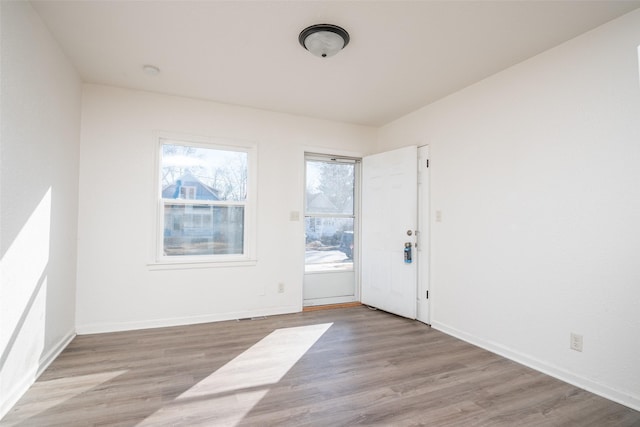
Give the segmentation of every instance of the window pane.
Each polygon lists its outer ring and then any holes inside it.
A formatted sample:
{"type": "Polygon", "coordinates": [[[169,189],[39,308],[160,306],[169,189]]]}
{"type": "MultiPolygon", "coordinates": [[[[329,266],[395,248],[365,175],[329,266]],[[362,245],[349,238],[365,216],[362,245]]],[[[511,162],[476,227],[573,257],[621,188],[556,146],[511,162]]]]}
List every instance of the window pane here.
{"type": "Polygon", "coordinates": [[[345,214],[352,215],[354,211],[354,177],[355,165],[352,163],[339,163],[307,160],[306,165],[306,191],[305,208],[307,214],[345,214]]]}
{"type": "Polygon", "coordinates": [[[164,256],[182,256],[230,254],[243,254],[244,234],[244,207],[210,206],[176,204],[166,203],[164,207],[164,256]]]}
{"type": "Polygon", "coordinates": [[[229,151],[176,144],[164,143],[162,147],[162,199],[171,199],[218,200],[233,201],[245,201],[247,194],[247,164],[248,154],[245,152],[229,151]]]}
{"type": "Polygon", "coordinates": [[[353,270],[353,236],[354,218],[305,217],[305,224],[306,241],[305,256],[305,271],[338,271],[353,270]]]}

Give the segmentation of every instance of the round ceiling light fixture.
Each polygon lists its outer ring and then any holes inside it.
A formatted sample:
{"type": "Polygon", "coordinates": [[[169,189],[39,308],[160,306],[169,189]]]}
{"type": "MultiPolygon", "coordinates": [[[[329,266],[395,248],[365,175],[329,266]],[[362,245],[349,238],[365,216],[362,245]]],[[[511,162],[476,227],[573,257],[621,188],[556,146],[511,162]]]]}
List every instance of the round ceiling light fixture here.
{"type": "Polygon", "coordinates": [[[338,26],[330,24],[317,24],[308,27],[301,31],[298,39],[301,45],[315,56],[326,58],[334,55],[348,45],[350,37],[347,31],[338,26]]]}

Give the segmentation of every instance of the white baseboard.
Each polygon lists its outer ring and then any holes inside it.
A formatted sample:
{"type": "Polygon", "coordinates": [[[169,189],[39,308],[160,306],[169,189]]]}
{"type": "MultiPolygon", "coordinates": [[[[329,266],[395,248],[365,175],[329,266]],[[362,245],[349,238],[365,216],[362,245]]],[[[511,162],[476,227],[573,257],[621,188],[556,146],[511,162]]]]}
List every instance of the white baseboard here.
{"type": "Polygon", "coordinates": [[[40,358],[38,365],[30,368],[22,377],[21,381],[14,385],[4,400],[0,401],[0,420],[4,417],[16,403],[33,384],[36,380],[70,343],[74,339],[76,335],[74,331],[69,331],[65,336],[40,358]]]}
{"type": "Polygon", "coordinates": [[[514,351],[499,344],[481,339],[475,336],[448,326],[448,325],[435,321],[430,324],[433,328],[494,353],[543,373],[580,388],[588,391],[612,401],[619,403],[635,410],[640,411],[640,396],[636,396],[611,388],[607,386],[576,375],[559,367],[555,366],[522,353],[514,351]]]}
{"type": "Polygon", "coordinates": [[[95,323],[76,326],[77,334],[79,335],[114,332],[156,328],[224,321],[256,317],[268,316],[294,313],[302,311],[302,305],[288,306],[265,309],[204,315],[175,318],[159,319],[144,321],[100,323],[95,323]]]}

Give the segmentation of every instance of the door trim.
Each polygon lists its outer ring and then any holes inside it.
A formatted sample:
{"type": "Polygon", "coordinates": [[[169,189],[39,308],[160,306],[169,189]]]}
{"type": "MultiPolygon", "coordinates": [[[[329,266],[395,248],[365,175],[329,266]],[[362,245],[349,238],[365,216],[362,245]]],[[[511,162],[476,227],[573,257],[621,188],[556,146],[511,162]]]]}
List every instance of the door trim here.
{"type": "Polygon", "coordinates": [[[430,166],[429,145],[423,145],[418,147],[418,214],[417,218],[418,222],[419,237],[417,275],[418,282],[417,287],[417,295],[416,320],[426,324],[430,324],[430,312],[432,295],[430,293],[430,273],[431,259],[430,255],[431,251],[430,242],[430,166]]]}

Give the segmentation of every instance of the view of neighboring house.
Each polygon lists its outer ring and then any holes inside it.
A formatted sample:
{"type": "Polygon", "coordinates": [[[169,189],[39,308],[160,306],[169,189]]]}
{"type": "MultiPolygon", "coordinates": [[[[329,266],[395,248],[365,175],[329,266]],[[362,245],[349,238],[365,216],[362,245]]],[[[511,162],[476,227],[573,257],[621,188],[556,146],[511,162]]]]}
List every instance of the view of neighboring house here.
{"type": "Polygon", "coordinates": [[[173,183],[166,186],[162,189],[162,199],[168,199],[213,200],[220,200],[217,190],[203,183],[199,179],[189,172],[187,172],[179,178],[173,183]]]}
{"type": "MultiPolygon", "coordinates": [[[[307,219],[306,230],[306,237],[307,243],[314,241],[322,241],[333,238],[338,230],[336,223],[340,220],[336,218],[325,218],[311,217],[307,219]]],[[[337,208],[324,193],[317,193],[313,194],[307,193],[306,200],[306,208],[307,212],[321,213],[321,214],[337,212],[337,208]]]]}
{"type": "Polygon", "coordinates": [[[242,253],[244,233],[242,228],[244,213],[244,208],[236,206],[228,206],[210,203],[220,201],[217,190],[205,184],[191,173],[187,172],[173,183],[166,186],[162,189],[162,197],[164,205],[164,256],[181,256],[211,254],[233,254],[242,253]]]}

